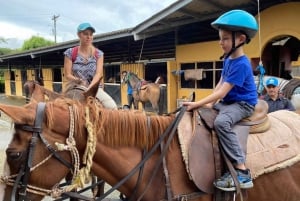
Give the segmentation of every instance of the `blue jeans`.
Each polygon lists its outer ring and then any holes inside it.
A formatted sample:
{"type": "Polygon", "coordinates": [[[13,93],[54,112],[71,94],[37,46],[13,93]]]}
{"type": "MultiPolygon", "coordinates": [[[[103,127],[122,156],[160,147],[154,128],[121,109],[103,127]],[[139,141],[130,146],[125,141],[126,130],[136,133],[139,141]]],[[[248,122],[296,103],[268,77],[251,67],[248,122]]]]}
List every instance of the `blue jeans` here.
{"type": "Polygon", "coordinates": [[[243,101],[242,102],[238,102],[230,104],[223,103],[221,102],[214,105],[214,109],[220,111],[216,118],[214,123],[214,127],[219,138],[219,141],[224,151],[229,158],[233,164],[241,164],[245,163],[246,159],[245,154],[241,147],[236,133],[232,131],[233,126],[238,122],[244,118],[251,116],[254,111],[254,106],[253,106],[243,101]]]}

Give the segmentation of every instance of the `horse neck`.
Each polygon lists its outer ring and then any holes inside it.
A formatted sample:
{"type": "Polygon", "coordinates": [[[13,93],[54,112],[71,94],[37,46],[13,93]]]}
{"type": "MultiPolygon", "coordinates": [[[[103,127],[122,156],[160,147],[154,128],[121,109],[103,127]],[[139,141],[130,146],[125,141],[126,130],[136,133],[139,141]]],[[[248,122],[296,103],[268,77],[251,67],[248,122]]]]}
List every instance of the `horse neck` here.
{"type": "MultiPolygon", "coordinates": [[[[94,158],[93,172],[99,177],[112,186],[114,186],[124,175],[128,175],[133,168],[141,161],[142,150],[132,147],[125,147],[116,149],[100,144],[96,149],[97,154],[94,158]]],[[[168,153],[167,161],[168,171],[173,173],[170,179],[172,188],[174,195],[197,191],[197,189],[193,186],[189,180],[183,163],[173,162],[176,161],[182,161],[181,154],[177,145],[176,147],[172,147],[168,153]]],[[[161,200],[165,198],[166,187],[165,186],[165,178],[162,167],[160,168],[157,174],[153,178],[153,180],[145,194],[142,200],[145,201],[161,200]]],[[[148,160],[144,167],[143,172],[142,179],[137,186],[140,190],[138,195],[134,198],[137,199],[144,190],[152,177],[160,152],[159,150],[148,160]]],[[[138,173],[137,173],[132,177],[119,188],[120,193],[121,192],[130,198],[136,187],[138,177],[138,173]]]]}
{"type": "Polygon", "coordinates": [[[128,80],[130,84],[133,89],[137,89],[139,84],[140,84],[141,80],[140,82],[140,79],[134,76],[130,76],[132,77],[128,80]]]}

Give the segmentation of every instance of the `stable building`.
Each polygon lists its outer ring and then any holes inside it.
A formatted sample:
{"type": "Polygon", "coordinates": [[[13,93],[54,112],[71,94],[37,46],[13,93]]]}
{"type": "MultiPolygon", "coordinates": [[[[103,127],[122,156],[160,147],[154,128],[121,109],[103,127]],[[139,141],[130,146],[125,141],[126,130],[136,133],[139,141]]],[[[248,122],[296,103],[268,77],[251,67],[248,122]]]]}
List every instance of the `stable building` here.
{"type": "MultiPolygon", "coordinates": [[[[267,74],[284,78],[291,76],[299,76],[300,61],[299,57],[300,49],[300,27],[297,22],[300,17],[300,1],[282,0],[265,0],[260,2],[251,0],[229,1],[216,0],[212,1],[198,0],[179,0],[146,20],[135,27],[94,36],[94,45],[104,51],[104,71],[105,89],[115,100],[117,104],[122,105],[127,103],[126,92],[127,86],[120,83],[120,73],[124,70],[135,72],[141,78],[154,82],[158,75],[163,75],[166,81],[166,107],[165,112],[174,111],[182,101],[188,98],[192,92],[196,92],[196,100],[209,95],[219,80],[222,67],[222,61],[220,57],[223,53],[219,45],[218,32],[209,25],[223,13],[233,9],[240,9],[248,11],[255,16],[260,25],[260,30],[248,45],[245,45],[245,52],[251,61],[254,72],[261,61],[267,74]]],[[[26,80],[34,80],[43,79],[45,87],[58,92],[62,90],[65,80],[63,70],[63,52],[68,48],[78,45],[78,40],[73,40],[48,47],[36,49],[16,54],[0,56],[0,68],[5,71],[5,93],[9,96],[24,96],[23,85],[26,80]]]]}

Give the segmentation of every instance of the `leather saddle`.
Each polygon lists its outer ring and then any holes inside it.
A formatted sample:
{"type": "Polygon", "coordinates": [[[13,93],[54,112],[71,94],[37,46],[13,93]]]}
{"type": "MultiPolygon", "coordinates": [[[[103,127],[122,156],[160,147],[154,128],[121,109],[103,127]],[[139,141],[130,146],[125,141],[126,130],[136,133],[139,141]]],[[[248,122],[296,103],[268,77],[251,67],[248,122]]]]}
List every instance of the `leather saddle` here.
{"type": "MultiPolygon", "coordinates": [[[[191,121],[183,122],[184,127],[191,127],[185,131],[179,128],[179,136],[181,131],[185,135],[192,135],[188,144],[186,152],[188,153],[188,162],[185,161],[189,175],[199,189],[207,193],[214,193],[213,181],[221,174],[223,167],[223,162],[220,155],[218,141],[215,134],[212,134],[214,121],[218,113],[216,110],[208,108],[201,108],[189,113],[191,121]],[[192,131],[192,133],[186,133],[192,131]]],[[[244,119],[234,126],[233,130],[237,133],[240,143],[244,152],[247,153],[247,141],[248,133],[256,133],[263,132],[270,128],[270,124],[267,117],[268,105],[264,100],[260,100],[256,106],[253,115],[248,118],[244,119]]]]}

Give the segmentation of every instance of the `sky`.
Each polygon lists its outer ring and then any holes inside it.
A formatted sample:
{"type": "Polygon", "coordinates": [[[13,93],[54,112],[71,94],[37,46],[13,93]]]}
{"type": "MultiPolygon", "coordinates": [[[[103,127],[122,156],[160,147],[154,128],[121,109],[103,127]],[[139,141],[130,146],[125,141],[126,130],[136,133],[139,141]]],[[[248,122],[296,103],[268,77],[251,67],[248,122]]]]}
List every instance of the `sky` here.
{"type": "Polygon", "coordinates": [[[54,30],[54,25],[56,21],[56,42],[62,42],[77,39],[76,30],[78,25],[83,22],[89,22],[96,30],[96,34],[104,33],[133,27],[137,25],[173,3],[177,0],[90,0],[10,0],[8,1],[1,1],[0,12],[0,38],[4,38],[7,43],[0,43],[0,47],[4,47],[14,49],[21,48],[24,41],[29,39],[33,36],[40,36],[49,40],[55,41],[54,30]]]}

